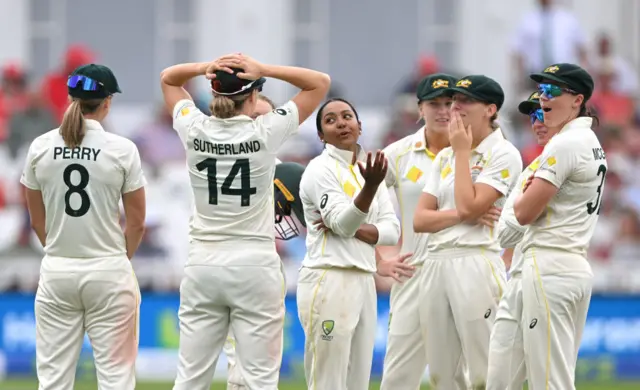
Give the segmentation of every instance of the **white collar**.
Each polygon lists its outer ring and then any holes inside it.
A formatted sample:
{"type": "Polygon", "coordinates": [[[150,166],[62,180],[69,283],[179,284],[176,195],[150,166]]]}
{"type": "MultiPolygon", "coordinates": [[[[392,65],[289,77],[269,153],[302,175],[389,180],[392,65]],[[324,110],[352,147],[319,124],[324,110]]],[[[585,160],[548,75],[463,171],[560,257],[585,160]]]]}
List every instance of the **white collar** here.
{"type": "MultiPolygon", "coordinates": [[[[340,149],[330,144],[326,144],[325,149],[328,155],[350,166],[352,165],[353,157],[354,153],[348,150],[340,149]]],[[[361,146],[358,143],[357,148],[357,154],[356,161],[366,161],[366,154],[361,146]]]]}
{"type": "Polygon", "coordinates": [[[592,127],[593,119],[589,117],[578,117],[566,123],[563,127],[557,134],[578,129],[584,129],[586,128],[591,129],[592,127]]]}
{"type": "Polygon", "coordinates": [[[92,119],[85,119],[85,121],[86,129],[89,130],[104,131],[104,129],[99,121],[92,119]]]}
{"type": "Polygon", "coordinates": [[[483,154],[487,152],[496,144],[501,141],[505,139],[500,128],[495,128],[493,132],[480,142],[480,143],[474,150],[475,153],[483,154]]]}

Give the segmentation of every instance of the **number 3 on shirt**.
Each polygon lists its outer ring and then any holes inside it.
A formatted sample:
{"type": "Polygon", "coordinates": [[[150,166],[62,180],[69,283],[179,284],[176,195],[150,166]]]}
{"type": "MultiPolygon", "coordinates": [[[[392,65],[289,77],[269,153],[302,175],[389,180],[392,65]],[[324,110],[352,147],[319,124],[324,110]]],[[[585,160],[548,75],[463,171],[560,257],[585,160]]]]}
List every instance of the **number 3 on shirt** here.
{"type": "Polygon", "coordinates": [[[604,184],[607,170],[606,166],[603,163],[598,169],[597,176],[601,176],[601,180],[600,185],[596,188],[597,193],[597,197],[595,203],[591,202],[587,203],[587,211],[589,215],[593,214],[596,211],[598,215],[600,214],[601,204],[602,189],[604,184]]]}
{"type": "MultiPolygon", "coordinates": [[[[256,194],[257,191],[255,187],[251,187],[249,159],[237,159],[228,175],[225,179],[220,189],[222,194],[240,196],[241,206],[244,207],[250,206],[250,195],[256,194]],[[239,172],[242,184],[240,188],[230,188],[239,172]]],[[[217,164],[217,159],[213,158],[208,158],[195,165],[199,172],[207,169],[207,175],[209,198],[209,204],[214,205],[218,204],[217,164]]]]}

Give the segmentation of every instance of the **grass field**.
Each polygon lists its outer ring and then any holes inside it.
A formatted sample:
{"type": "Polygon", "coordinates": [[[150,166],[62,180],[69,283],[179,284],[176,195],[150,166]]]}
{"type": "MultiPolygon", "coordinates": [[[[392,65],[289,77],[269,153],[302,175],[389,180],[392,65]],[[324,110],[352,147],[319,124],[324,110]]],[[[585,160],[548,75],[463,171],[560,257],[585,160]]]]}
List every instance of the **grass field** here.
{"type": "MultiPolygon", "coordinates": [[[[618,382],[596,382],[592,383],[585,383],[576,385],[578,390],[634,390],[640,389],[640,382],[630,382],[626,383],[618,382]]],[[[0,382],[0,390],[37,390],[37,382],[30,380],[17,380],[13,381],[8,381],[0,382]]],[[[146,382],[137,384],[136,390],[172,390],[172,383],[153,383],[146,382]]],[[[302,390],[306,389],[305,384],[301,382],[281,382],[279,386],[279,390],[302,390]]],[[[74,390],[93,390],[97,389],[97,384],[89,382],[77,382],[74,390]]],[[[225,383],[217,383],[210,388],[213,390],[226,390],[225,383]]],[[[370,390],[379,390],[379,383],[372,383],[370,390]]],[[[428,389],[428,386],[424,386],[420,389],[428,389]]]]}

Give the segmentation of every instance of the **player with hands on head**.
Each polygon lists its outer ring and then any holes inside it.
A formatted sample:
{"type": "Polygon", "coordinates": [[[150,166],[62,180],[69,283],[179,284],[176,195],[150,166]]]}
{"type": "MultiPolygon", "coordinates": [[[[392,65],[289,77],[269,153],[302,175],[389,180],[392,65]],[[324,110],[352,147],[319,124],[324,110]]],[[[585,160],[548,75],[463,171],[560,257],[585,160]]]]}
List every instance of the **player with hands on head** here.
{"type": "Polygon", "coordinates": [[[522,268],[522,303],[523,313],[521,318],[528,383],[530,389],[575,389],[575,373],[577,357],[592,292],[593,274],[587,256],[588,248],[599,216],[607,168],[607,159],[598,138],[592,129],[593,119],[586,105],[593,93],[594,83],[591,75],[577,64],[559,63],[547,67],[541,72],[530,76],[538,84],[545,126],[559,130],[548,142],[539,158],[539,165],[526,183],[522,194],[516,198],[513,208],[517,222],[527,228],[520,244],[524,257],[522,268]]]}
{"type": "Polygon", "coordinates": [[[133,142],[115,134],[106,132],[101,124],[110,112],[113,96],[121,91],[114,73],[104,65],[90,64],[75,69],[68,78],[67,88],[71,103],[65,113],[60,127],[37,137],[30,146],[21,182],[26,189],[26,198],[32,226],[44,249],[35,304],[36,332],[36,368],[40,390],[67,390],[73,388],[78,360],[86,331],[92,347],[99,388],[107,390],[133,390],[135,386],[135,365],[138,349],[138,322],[140,293],[130,260],[138,248],[143,236],[146,209],[145,190],[146,180],[142,171],[139,153],[133,142]],[[120,224],[120,200],[124,206],[125,224],[124,232],[120,224]]]}
{"type": "MultiPolygon", "coordinates": [[[[522,271],[523,255],[521,249],[521,240],[526,229],[517,222],[513,208],[515,200],[522,192],[529,178],[540,165],[540,159],[536,158],[519,176],[513,189],[506,202],[497,227],[497,236],[501,247],[505,249],[502,257],[510,273],[510,277],[499,305],[491,335],[489,354],[489,368],[487,382],[487,390],[511,390],[522,389],[526,378],[526,367],[524,361],[524,351],[523,336],[520,320],[522,313],[522,271]]],[[[544,146],[560,129],[547,127],[544,123],[544,118],[539,99],[540,95],[537,90],[518,105],[519,112],[530,117],[532,131],[538,144],[544,146]]]]}
{"type": "Polygon", "coordinates": [[[178,370],[174,390],[198,390],[210,388],[218,357],[230,329],[235,337],[237,355],[247,389],[277,390],[281,360],[284,314],[284,277],[275,244],[274,178],[277,152],[280,146],[298,131],[299,124],[315,111],[329,89],[330,79],[327,74],[303,68],[263,64],[244,54],[236,53],[223,56],[211,63],[190,63],[171,66],[161,73],[161,85],[166,106],[173,116],[173,124],[187,152],[187,165],[194,197],[194,213],[190,225],[190,248],[180,289],[180,338],[178,370]],[[284,105],[253,120],[261,89],[267,78],[281,79],[300,89],[299,93],[284,105]],[[205,76],[210,80],[213,96],[211,117],[203,114],[183,87],[186,82],[197,76],[205,76]]]}
{"type": "MultiPolygon", "coordinates": [[[[227,388],[230,390],[242,390],[246,389],[244,379],[242,376],[242,370],[236,358],[235,347],[235,338],[231,329],[223,347],[223,351],[227,358],[228,363],[227,380],[227,388]]],[[[274,102],[263,94],[260,93],[254,110],[250,117],[255,120],[258,116],[265,115],[277,108],[274,102]]],[[[276,157],[276,165],[280,162],[276,157]]],[[[277,168],[276,170],[276,178],[277,176],[277,168]]]]}
{"type": "Polygon", "coordinates": [[[522,163],[519,151],[505,139],[495,120],[504,100],[503,90],[497,82],[483,75],[474,75],[461,78],[449,91],[453,97],[449,137],[451,147],[443,149],[436,158],[415,212],[414,231],[430,233],[420,283],[420,318],[426,330],[427,359],[431,377],[436,378],[438,387],[453,389],[460,387],[457,372],[461,361],[466,361],[471,387],[483,387],[486,383],[490,334],[498,304],[506,278],[505,266],[500,257],[500,249],[493,228],[476,222],[493,207],[501,207],[515,182],[516,174],[522,171],[522,163]]]}
{"type": "Polygon", "coordinates": [[[394,277],[408,277],[414,268],[399,261],[389,260],[376,264],[375,245],[396,245],[400,235],[400,226],[385,186],[379,186],[385,179],[388,164],[383,152],[365,153],[358,143],[362,130],[357,110],[344,99],[331,99],[321,106],[316,116],[316,125],[319,138],[325,145],[324,152],[309,163],[303,175],[300,192],[308,230],[306,240],[307,251],[300,270],[297,291],[297,301],[299,318],[305,333],[305,347],[304,364],[308,388],[347,390],[364,390],[369,388],[369,383],[377,323],[377,299],[374,277],[375,272],[394,277]]]}

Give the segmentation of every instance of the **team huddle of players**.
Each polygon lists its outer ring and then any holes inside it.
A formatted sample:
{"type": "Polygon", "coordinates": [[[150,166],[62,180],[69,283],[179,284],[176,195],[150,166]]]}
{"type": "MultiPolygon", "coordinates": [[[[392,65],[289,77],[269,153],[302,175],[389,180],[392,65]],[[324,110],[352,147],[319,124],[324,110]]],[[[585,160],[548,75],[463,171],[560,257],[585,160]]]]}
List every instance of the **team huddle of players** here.
{"type": "MultiPolygon", "coordinates": [[[[377,324],[375,273],[393,278],[389,330],[382,382],[382,389],[418,389],[427,364],[434,389],[521,389],[526,380],[530,389],[572,389],[580,338],[586,321],[593,276],[585,254],[599,214],[607,166],[605,155],[593,131],[587,103],[593,91],[593,78],[576,64],[554,64],[531,76],[538,89],[517,108],[531,119],[532,132],[545,151],[524,170],[519,152],[504,136],[496,119],[505,99],[498,82],[480,74],[457,79],[445,74],[428,75],[417,87],[417,106],[425,125],[416,132],[375,153],[363,151],[358,142],[363,129],[355,107],[343,98],[323,101],[331,83],[328,75],[308,69],[263,64],[248,56],[234,52],[209,63],[178,64],[163,70],[160,87],[185,150],[193,197],[189,252],[180,289],[180,348],[175,390],[208,389],[222,349],[230,358],[228,389],[277,389],[282,354],[285,286],[281,261],[275,249],[275,239],[293,238],[305,225],[307,251],[298,276],[297,299],[299,319],[305,333],[304,371],[309,389],[368,389],[377,324]],[[275,159],[279,148],[314,111],[318,138],[326,148],[305,167],[275,159]],[[201,113],[183,86],[191,79],[203,76],[210,80],[213,97],[210,116],[201,113]],[[260,93],[267,78],[283,79],[301,91],[278,109],[260,93]],[[375,247],[401,243],[400,254],[382,259],[375,247]],[[401,210],[398,220],[387,190],[393,188],[401,210]]],[[[23,176],[33,228],[46,249],[36,301],[38,379],[41,389],[71,389],[81,335],[90,333],[101,389],[134,389],[140,295],[129,261],[139,245],[144,217],[144,180],[137,151],[130,141],[104,131],[99,123],[108,115],[112,97],[121,90],[110,70],[98,64],[78,68],[68,80],[72,103],[61,126],[32,142],[23,176]],[[121,197],[127,223],[124,233],[116,221],[121,197]]]]}

